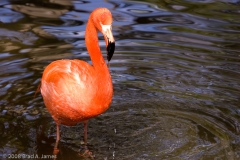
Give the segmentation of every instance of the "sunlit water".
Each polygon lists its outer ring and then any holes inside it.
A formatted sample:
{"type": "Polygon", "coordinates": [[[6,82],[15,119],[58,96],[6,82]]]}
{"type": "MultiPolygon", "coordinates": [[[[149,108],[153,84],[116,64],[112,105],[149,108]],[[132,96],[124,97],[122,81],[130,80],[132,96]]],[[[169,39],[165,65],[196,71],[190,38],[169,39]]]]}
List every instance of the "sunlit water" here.
{"type": "MultiPolygon", "coordinates": [[[[61,59],[80,59],[91,63],[85,47],[84,36],[86,23],[91,11],[98,7],[108,7],[114,16],[113,31],[116,41],[116,50],[111,62],[111,73],[114,85],[114,97],[110,109],[105,113],[89,121],[89,148],[97,159],[151,160],[168,159],[202,159],[210,160],[214,159],[231,160],[240,159],[240,32],[240,2],[236,0],[161,1],[153,0],[148,2],[126,1],[40,1],[9,1],[5,0],[0,2],[0,159],[7,155],[17,154],[36,155],[40,156],[52,154],[55,138],[55,123],[46,109],[40,93],[34,99],[34,94],[38,86],[44,67],[54,60],[61,59]]],[[[83,127],[81,123],[74,127],[61,126],[61,133],[60,152],[56,159],[85,159],[78,156],[78,151],[83,145],[83,127]]],[[[99,34],[103,54],[106,58],[105,45],[102,35],[99,34]]]]}

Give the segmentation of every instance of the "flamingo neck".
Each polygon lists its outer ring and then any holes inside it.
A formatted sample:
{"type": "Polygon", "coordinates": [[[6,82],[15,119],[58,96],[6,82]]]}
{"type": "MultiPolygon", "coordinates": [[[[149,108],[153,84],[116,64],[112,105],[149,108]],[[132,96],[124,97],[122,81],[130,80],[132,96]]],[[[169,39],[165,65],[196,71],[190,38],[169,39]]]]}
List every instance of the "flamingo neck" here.
{"type": "Polygon", "coordinates": [[[91,20],[92,18],[91,17],[87,24],[85,38],[87,49],[89,53],[93,66],[96,69],[107,69],[107,66],[101,52],[98,41],[98,34],[97,29],[94,24],[92,20],[91,20]]]}

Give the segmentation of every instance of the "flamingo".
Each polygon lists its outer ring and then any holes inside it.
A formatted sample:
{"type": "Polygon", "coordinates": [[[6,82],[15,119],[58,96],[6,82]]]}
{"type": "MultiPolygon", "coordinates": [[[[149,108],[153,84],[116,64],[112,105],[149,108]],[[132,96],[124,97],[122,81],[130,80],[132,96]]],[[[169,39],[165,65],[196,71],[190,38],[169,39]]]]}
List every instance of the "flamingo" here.
{"type": "Polygon", "coordinates": [[[87,62],[75,59],[73,60],[65,59],[61,60],[57,60],[49,64],[45,69],[42,76],[40,90],[46,107],[56,123],[56,142],[54,148],[54,153],[60,152],[57,148],[60,137],[60,130],[59,126],[62,125],[73,126],[80,122],[84,122],[84,144],[87,145],[87,128],[88,120],[101,114],[108,109],[111,103],[113,94],[113,88],[111,76],[107,65],[102,55],[98,42],[98,30],[103,34],[107,48],[107,59],[109,63],[114,53],[115,47],[115,41],[112,32],[112,13],[106,8],[96,8],[90,15],[86,28],[85,38],[86,46],[91,58],[92,65],[88,64],[87,62]]]}

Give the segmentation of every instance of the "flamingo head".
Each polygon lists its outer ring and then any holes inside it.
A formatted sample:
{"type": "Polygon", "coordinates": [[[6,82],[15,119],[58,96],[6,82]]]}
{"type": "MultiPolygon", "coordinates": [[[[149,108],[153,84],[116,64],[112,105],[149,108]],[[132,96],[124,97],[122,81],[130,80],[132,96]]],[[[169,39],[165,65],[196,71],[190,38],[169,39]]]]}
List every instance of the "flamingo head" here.
{"type": "Polygon", "coordinates": [[[112,23],[113,21],[111,12],[106,8],[99,8],[95,10],[95,15],[97,16],[93,16],[95,21],[96,26],[104,36],[104,37],[106,44],[107,54],[107,58],[108,62],[110,61],[114,53],[115,49],[115,41],[112,32],[112,23]]]}

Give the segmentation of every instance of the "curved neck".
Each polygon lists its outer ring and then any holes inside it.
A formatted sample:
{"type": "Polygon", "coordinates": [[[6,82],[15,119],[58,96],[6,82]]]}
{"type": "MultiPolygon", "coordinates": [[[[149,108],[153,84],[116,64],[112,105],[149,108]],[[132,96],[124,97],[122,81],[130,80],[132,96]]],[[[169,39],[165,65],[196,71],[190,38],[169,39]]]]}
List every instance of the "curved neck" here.
{"type": "Polygon", "coordinates": [[[91,17],[90,17],[88,22],[87,25],[86,29],[85,38],[87,49],[90,55],[91,60],[94,68],[97,69],[105,69],[105,67],[108,71],[107,66],[103,57],[99,46],[98,39],[97,29],[94,24],[91,17]]]}

